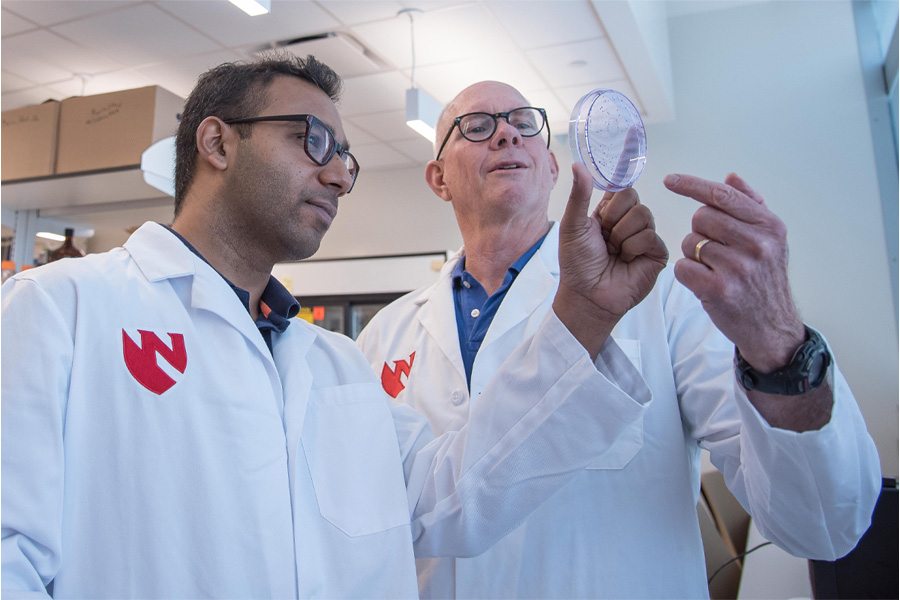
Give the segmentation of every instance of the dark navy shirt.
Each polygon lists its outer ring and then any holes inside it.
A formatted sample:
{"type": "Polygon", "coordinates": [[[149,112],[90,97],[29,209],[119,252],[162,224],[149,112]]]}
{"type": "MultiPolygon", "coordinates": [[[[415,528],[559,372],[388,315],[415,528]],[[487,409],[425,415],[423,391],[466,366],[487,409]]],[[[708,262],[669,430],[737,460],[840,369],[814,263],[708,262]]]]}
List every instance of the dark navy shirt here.
{"type": "Polygon", "coordinates": [[[492,321],[500,305],[516,277],[531,257],[537,252],[545,238],[546,234],[510,266],[501,285],[495,293],[489,297],[483,287],[465,268],[465,257],[461,258],[454,267],[452,274],[452,280],[457,326],[461,352],[466,374],[467,386],[471,386],[471,376],[474,360],[492,321]]]}
{"type": "MultiPolygon", "coordinates": [[[[258,316],[255,323],[268,347],[272,353],[272,332],[283,333],[290,323],[290,319],[298,314],[300,305],[290,292],[274,277],[270,275],[269,281],[260,299],[258,316]]],[[[219,273],[232,289],[246,309],[250,312],[250,292],[235,285],[219,273]]],[[[209,262],[183,237],[170,227],[162,225],[183,242],[185,246],[215,270],[209,262]]]]}

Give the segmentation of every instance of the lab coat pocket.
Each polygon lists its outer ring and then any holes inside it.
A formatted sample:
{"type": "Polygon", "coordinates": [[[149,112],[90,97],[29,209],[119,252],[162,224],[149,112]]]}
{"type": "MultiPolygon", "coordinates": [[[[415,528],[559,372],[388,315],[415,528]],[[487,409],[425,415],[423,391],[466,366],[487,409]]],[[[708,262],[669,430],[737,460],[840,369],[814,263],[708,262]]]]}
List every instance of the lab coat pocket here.
{"type": "MultiPolygon", "coordinates": [[[[643,444],[643,414],[637,421],[633,423],[621,435],[614,445],[585,468],[591,470],[620,470],[627,466],[640,450],[643,444]]],[[[615,338],[616,343],[638,372],[642,373],[641,364],[640,344],[639,340],[621,339],[615,338]]]]}
{"type": "Polygon", "coordinates": [[[311,390],[301,438],[322,517],[350,536],[362,536],[387,530],[411,522],[397,436],[388,404],[378,383],[361,383],[311,390]]]}

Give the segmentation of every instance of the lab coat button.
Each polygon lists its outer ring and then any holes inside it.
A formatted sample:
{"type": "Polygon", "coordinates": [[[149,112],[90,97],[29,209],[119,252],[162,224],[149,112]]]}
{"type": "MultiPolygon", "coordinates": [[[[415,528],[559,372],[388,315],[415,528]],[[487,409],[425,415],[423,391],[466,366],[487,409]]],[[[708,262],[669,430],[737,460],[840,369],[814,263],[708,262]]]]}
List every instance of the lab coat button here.
{"type": "Polygon", "coordinates": [[[463,397],[459,389],[452,391],[451,400],[452,404],[458,406],[463,402],[463,397]]]}

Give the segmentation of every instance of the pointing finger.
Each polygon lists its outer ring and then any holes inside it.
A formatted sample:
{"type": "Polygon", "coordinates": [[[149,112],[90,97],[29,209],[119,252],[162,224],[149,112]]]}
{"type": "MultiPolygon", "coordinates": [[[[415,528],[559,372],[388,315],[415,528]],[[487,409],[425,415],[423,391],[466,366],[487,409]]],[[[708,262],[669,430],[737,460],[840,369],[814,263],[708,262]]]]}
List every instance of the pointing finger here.
{"type": "Polygon", "coordinates": [[[664,183],[668,189],[680,195],[686,196],[704,204],[722,211],[744,222],[756,222],[763,216],[763,209],[757,201],[730,185],[719,183],[688,175],[669,174],[664,178],[664,183]]]}
{"type": "Polygon", "coordinates": [[[730,173],[725,179],[725,183],[742,192],[762,206],[766,206],[765,200],[761,194],[755,190],[742,178],[735,173],[730,173]]]}

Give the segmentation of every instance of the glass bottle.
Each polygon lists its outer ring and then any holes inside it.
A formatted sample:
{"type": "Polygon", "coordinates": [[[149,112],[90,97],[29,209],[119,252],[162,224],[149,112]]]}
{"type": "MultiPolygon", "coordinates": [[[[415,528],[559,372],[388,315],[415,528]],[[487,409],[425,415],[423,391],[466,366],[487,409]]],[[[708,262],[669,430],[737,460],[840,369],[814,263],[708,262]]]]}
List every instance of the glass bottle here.
{"type": "Polygon", "coordinates": [[[86,254],[74,246],[74,229],[70,228],[65,228],[65,239],[63,245],[59,248],[51,252],[49,258],[49,263],[63,258],[74,257],[81,257],[86,254]]]}

